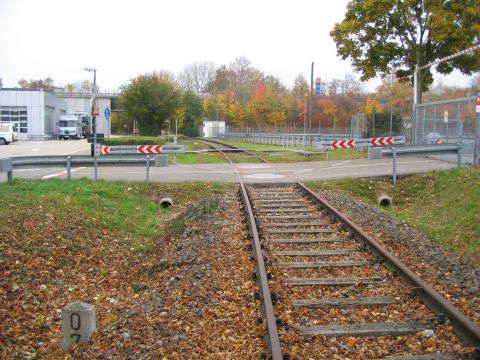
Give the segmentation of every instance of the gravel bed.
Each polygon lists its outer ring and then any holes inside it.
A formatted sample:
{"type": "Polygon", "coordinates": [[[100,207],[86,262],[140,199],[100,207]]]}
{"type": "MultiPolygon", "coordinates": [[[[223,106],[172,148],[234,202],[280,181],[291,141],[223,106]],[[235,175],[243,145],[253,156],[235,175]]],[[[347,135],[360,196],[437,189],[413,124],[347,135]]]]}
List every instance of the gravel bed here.
{"type": "Polygon", "coordinates": [[[391,217],[386,212],[344,195],[330,192],[322,192],[318,194],[353,221],[362,227],[365,231],[398,257],[401,261],[446,297],[470,318],[480,324],[480,269],[468,260],[434,242],[415,229],[391,217]]]}
{"type": "MultiPolygon", "coordinates": [[[[283,351],[292,358],[375,359],[386,356],[401,355],[430,354],[434,352],[449,354],[460,354],[473,350],[455,336],[449,322],[444,323],[435,316],[400,278],[367,254],[362,253],[373,264],[364,266],[340,268],[300,269],[270,268],[274,279],[270,286],[279,299],[275,311],[279,324],[283,351]],[[428,330],[409,336],[355,337],[339,336],[331,338],[319,336],[301,337],[296,329],[296,326],[339,325],[385,322],[403,322],[418,321],[424,324],[430,324],[435,331],[428,330]],[[294,307],[290,301],[294,299],[315,299],[354,297],[364,296],[391,296],[400,300],[398,304],[392,304],[388,306],[372,307],[312,309],[294,307]],[[367,285],[343,286],[288,286],[284,280],[290,277],[324,277],[328,278],[341,277],[379,277],[383,278],[382,283],[367,285]]],[[[347,216],[354,214],[356,218],[350,217],[368,232],[373,228],[375,238],[388,239],[387,243],[395,244],[398,229],[391,225],[394,220],[378,217],[377,210],[358,203],[352,206],[352,200],[335,194],[328,198],[342,213],[348,209],[347,216]]],[[[278,250],[294,249],[299,250],[332,248],[332,244],[302,244],[290,245],[273,243],[269,241],[278,238],[290,238],[294,236],[306,238],[317,237],[313,235],[272,234],[264,230],[272,220],[260,219],[260,225],[267,251],[278,250]]],[[[397,247],[391,246],[387,249],[407,260],[406,264],[416,271],[429,268],[422,263],[418,252],[416,257],[405,252],[404,244],[397,247]],[[404,251],[396,251],[398,247],[404,251]]],[[[298,261],[313,260],[308,257],[289,257],[269,256],[268,260],[298,261]]],[[[351,239],[333,244],[334,248],[351,248],[355,241],[351,239]]],[[[341,227],[334,224],[328,227],[341,231],[341,227]]],[[[403,235],[408,238],[410,234],[404,229],[403,235]]],[[[331,237],[349,235],[336,233],[331,237]]],[[[255,198],[256,190],[251,190],[251,194],[255,198]]],[[[423,254],[425,246],[418,251],[423,254]]],[[[328,220],[329,216],[323,216],[323,220],[328,220]]],[[[343,259],[337,256],[329,259],[343,259]]]]}

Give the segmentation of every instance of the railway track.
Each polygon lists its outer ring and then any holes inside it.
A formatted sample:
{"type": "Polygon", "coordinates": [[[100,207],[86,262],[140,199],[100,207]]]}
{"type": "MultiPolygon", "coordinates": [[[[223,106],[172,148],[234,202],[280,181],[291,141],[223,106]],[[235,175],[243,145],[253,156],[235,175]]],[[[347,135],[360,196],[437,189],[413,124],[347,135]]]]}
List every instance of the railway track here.
{"type": "Polygon", "coordinates": [[[266,330],[266,356],[275,359],[305,358],[322,359],[395,359],[399,360],[454,359],[480,359],[480,328],[460,312],[444,298],[405,266],[371,237],[328,203],[302,184],[244,185],[236,167],[227,154],[219,147],[221,143],[208,141],[229,160],[239,176],[240,192],[250,231],[252,256],[256,262],[256,271],[253,275],[259,290],[256,296],[261,302],[261,310],[266,330]]]}

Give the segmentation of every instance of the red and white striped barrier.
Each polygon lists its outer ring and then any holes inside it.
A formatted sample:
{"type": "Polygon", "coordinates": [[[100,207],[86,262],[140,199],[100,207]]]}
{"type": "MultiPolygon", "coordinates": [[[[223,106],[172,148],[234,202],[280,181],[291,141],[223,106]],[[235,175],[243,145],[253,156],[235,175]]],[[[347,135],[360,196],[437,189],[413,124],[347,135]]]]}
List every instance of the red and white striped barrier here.
{"type": "Polygon", "coordinates": [[[446,142],[446,140],[442,138],[443,139],[436,139],[434,142],[434,144],[445,144],[446,142]]]}
{"type": "Polygon", "coordinates": [[[100,148],[100,154],[103,155],[110,155],[110,146],[105,146],[101,145],[100,148]]]}
{"type": "Polygon", "coordinates": [[[394,144],[394,140],[393,136],[388,136],[390,137],[375,137],[370,139],[370,145],[373,146],[387,146],[392,145],[394,144]]]}
{"type": "Polygon", "coordinates": [[[141,146],[137,146],[137,152],[141,154],[157,154],[162,153],[162,146],[158,145],[139,145],[141,146]]]}
{"type": "Polygon", "coordinates": [[[330,142],[330,147],[333,149],[344,149],[355,148],[355,140],[351,139],[344,139],[342,140],[335,140],[330,142]]]}
{"type": "Polygon", "coordinates": [[[167,144],[163,145],[129,145],[111,146],[107,146],[101,145],[97,147],[97,153],[101,155],[132,155],[139,154],[143,155],[156,154],[167,154],[174,153],[176,154],[185,153],[185,145],[171,144],[167,144]]]}

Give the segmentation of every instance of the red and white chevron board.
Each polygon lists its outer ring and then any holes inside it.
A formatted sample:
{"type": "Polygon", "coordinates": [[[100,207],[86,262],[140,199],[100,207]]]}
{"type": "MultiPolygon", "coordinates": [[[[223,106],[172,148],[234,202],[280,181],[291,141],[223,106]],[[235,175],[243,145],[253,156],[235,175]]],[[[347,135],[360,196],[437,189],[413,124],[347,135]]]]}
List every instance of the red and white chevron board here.
{"type": "Polygon", "coordinates": [[[434,144],[444,144],[446,143],[445,139],[436,139],[434,142],[434,144]]]}
{"type": "Polygon", "coordinates": [[[155,154],[162,153],[162,146],[158,145],[139,145],[141,146],[137,146],[137,152],[143,154],[155,154]]]}
{"type": "Polygon", "coordinates": [[[355,140],[351,139],[344,139],[342,140],[335,140],[330,143],[331,148],[336,149],[344,149],[355,148],[355,140]]]}
{"type": "Polygon", "coordinates": [[[100,148],[100,154],[103,155],[110,155],[110,146],[105,146],[101,145],[100,148]]]}
{"type": "Polygon", "coordinates": [[[394,143],[394,138],[391,136],[387,137],[385,137],[371,138],[370,141],[371,146],[384,146],[393,145],[394,143]]]}

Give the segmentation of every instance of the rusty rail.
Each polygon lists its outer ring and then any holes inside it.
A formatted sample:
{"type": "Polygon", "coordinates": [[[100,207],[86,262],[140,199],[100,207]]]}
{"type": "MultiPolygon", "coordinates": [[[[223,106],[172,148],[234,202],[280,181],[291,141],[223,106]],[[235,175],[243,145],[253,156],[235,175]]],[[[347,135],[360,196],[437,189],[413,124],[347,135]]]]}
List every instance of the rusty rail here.
{"type": "Polygon", "coordinates": [[[380,244],[335,208],[328,202],[301,183],[297,185],[322,205],[342,223],[348,231],[353,233],[356,239],[364,243],[380,256],[385,259],[390,268],[396,271],[404,279],[416,290],[417,294],[428,307],[436,314],[443,314],[451,321],[454,330],[457,335],[472,346],[480,347],[480,327],[459,311],[454,305],[449,302],[435,290],[402,263],[398,258],[391,254],[380,244]]]}
{"type": "Polygon", "coordinates": [[[261,299],[263,302],[268,334],[268,343],[271,356],[273,360],[281,360],[283,359],[280,342],[272,300],[268,282],[268,278],[257,228],[249,198],[245,187],[243,183],[240,184],[242,198],[245,206],[250,234],[252,238],[252,245],[254,250],[254,254],[256,262],[257,272],[257,276],[261,293],[261,299]]]}

